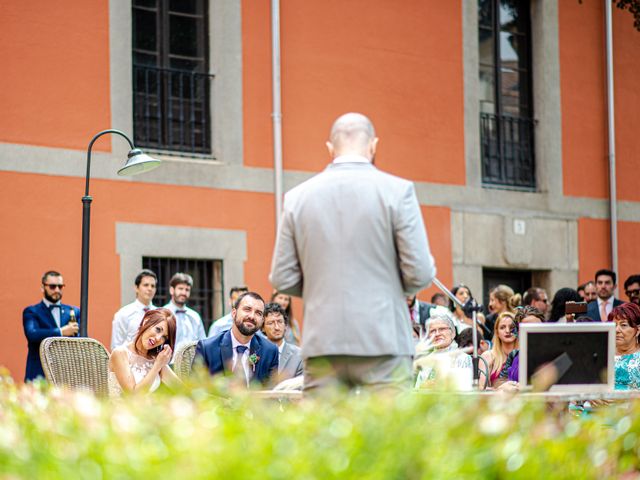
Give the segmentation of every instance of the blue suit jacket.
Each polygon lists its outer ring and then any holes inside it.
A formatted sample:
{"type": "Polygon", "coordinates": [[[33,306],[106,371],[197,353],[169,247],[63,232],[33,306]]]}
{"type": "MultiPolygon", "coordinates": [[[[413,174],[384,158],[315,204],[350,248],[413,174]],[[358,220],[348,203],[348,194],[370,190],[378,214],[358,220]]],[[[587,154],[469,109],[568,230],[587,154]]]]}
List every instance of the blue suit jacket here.
{"type": "MultiPolygon", "coordinates": [[[[594,301],[589,302],[587,306],[587,310],[586,315],[595,321],[600,321],[600,313],[597,300],[592,300],[594,301]]],[[[614,308],[624,303],[626,303],[616,298],[614,298],[613,305],[614,308]]]]}
{"type": "MultiPolygon", "coordinates": [[[[196,348],[196,358],[202,358],[202,359],[212,375],[214,375],[222,373],[226,375],[232,372],[233,351],[231,335],[231,331],[227,330],[215,336],[199,341],[196,348]]],[[[278,350],[276,346],[266,339],[254,334],[250,344],[250,355],[255,353],[259,357],[252,380],[265,384],[270,378],[274,378],[278,371],[278,350]]]]}
{"type": "MultiPolygon", "coordinates": [[[[41,341],[47,337],[62,336],[51,312],[44,302],[39,303],[25,308],[23,312],[23,324],[24,332],[28,342],[28,352],[25,375],[25,381],[32,380],[39,376],[44,376],[39,354],[39,349],[41,341]]],[[[60,321],[61,327],[66,325],[69,321],[70,315],[70,310],[73,308],[78,322],[80,321],[80,309],[65,304],[61,304],[60,321]]]]}

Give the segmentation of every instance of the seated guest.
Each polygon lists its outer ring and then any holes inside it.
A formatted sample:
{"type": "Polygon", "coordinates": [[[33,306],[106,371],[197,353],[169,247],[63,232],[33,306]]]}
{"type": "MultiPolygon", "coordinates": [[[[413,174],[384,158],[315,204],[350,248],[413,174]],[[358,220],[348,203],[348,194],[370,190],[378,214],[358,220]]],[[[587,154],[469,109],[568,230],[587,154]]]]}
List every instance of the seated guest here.
{"type": "Polygon", "coordinates": [[[490,290],[488,307],[490,314],[487,315],[485,323],[492,337],[495,329],[495,323],[499,315],[504,312],[514,312],[516,307],[520,305],[522,298],[520,294],[516,294],[511,287],[501,284],[490,290]]]}
{"type": "Polygon", "coordinates": [[[289,343],[284,340],[287,317],[284,309],[278,303],[270,303],[265,306],[264,317],[264,321],[262,331],[269,341],[273,343],[277,346],[279,354],[278,367],[278,381],[286,380],[303,374],[303,364],[301,354],[301,349],[297,346],[289,343]]]}
{"type": "Polygon", "coordinates": [[[438,292],[434,294],[433,294],[430,300],[430,303],[434,305],[442,306],[447,307],[449,302],[447,298],[443,293],[438,292]]]}
{"type": "Polygon", "coordinates": [[[427,387],[434,384],[438,381],[439,375],[444,378],[449,374],[459,388],[465,390],[470,389],[472,384],[472,366],[471,357],[458,348],[458,344],[454,341],[455,333],[455,327],[449,316],[436,313],[427,321],[427,338],[419,343],[416,347],[416,359],[413,366],[417,371],[416,388],[427,387]]]}
{"type": "MultiPolygon", "coordinates": [[[[473,332],[471,328],[466,328],[461,331],[456,338],[456,342],[460,349],[464,349],[467,354],[472,355],[473,343],[473,332]]],[[[485,340],[482,330],[478,327],[477,331],[478,351],[478,355],[482,355],[482,354],[490,349],[491,345],[489,341],[485,340]]]]}
{"type": "Polygon", "coordinates": [[[406,302],[408,307],[412,325],[414,332],[414,338],[422,338],[425,334],[425,326],[428,319],[431,315],[432,310],[437,307],[436,305],[418,300],[416,295],[406,296],[406,302]]]}
{"type": "Polygon", "coordinates": [[[624,289],[629,302],[634,304],[640,305],[640,275],[635,274],[630,276],[625,280],[624,285],[624,289]]]}
{"type": "MultiPolygon", "coordinates": [[[[461,307],[450,300],[448,306],[451,312],[453,313],[458,333],[467,328],[471,327],[473,320],[466,314],[461,307]]],[[[460,284],[455,286],[451,289],[451,293],[461,302],[464,304],[473,299],[470,289],[466,285],[460,284]]],[[[485,316],[479,312],[477,314],[477,319],[479,323],[479,327],[482,329],[484,337],[487,338],[491,335],[491,332],[485,324],[485,316]]]]}
{"type": "Polygon", "coordinates": [[[565,305],[567,301],[576,302],[583,302],[582,298],[577,291],[571,288],[560,288],[555,294],[551,303],[551,310],[549,316],[549,322],[565,323],[574,321],[574,314],[565,314],[565,305]]]}
{"type": "MultiPolygon", "coordinates": [[[[231,312],[214,321],[209,328],[207,337],[213,337],[224,331],[230,330],[233,322],[231,316],[231,312]]],[[[239,296],[249,291],[246,286],[235,286],[230,289],[229,296],[229,306],[232,308],[239,296]]]]}
{"type": "MultiPolygon", "coordinates": [[[[508,356],[505,365],[499,375],[500,379],[516,383],[518,382],[519,362],[519,349],[514,349],[508,356]]],[[[523,323],[540,323],[544,322],[545,315],[535,307],[531,306],[525,306],[524,308],[518,309],[514,318],[517,332],[519,329],[519,325],[523,323]]]]}
{"type": "Polygon", "coordinates": [[[590,301],[596,300],[597,296],[596,287],[594,282],[590,280],[587,282],[578,286],[577,290],[578,294],[582,297],[583,301],[588,302],[592,302],[590,301]]]}
{"type": "Polygon", "coordinates": [[[499,315],[496,321],[494,331],[491,350],[484,353],[482,357],[486,362],[488,369],[488,378],[482,368],[480,372],[480,387],[484,389],[488,387],[496,387],[500,385],[499,375],[505,364],[508,356],[513,350],[518,348],[518,339],[516,334],[516,325],[513,313],[506,311],[499,315]]]}
{"type": "Polygon", "coordinates": [[[227,376],[236,376],[248,388],[252,382],[259,382],[264,384],[277,375],[278,367],[278,348],[265,338],[255,335],[263,324],[264,308],[264,302],[261,296],[254,292],[246,292],[238,297],[231,311],[232,321],[232,328],[204,340],[199,341],[196,347],[195,358],[204,362],[211,375],[223,374],[227,376]]]}
{"type": "Polygon", "coordinates": [[[176,334],[176,321],[172,312],[164,308],[159,308],[145,313],[133,341],[114,349],[109,360],[109,366],[108,387],[110,396],[120,396],[123,391],[134,391],[151,392],[157,389],[162,381],[170,386],[177,385],[180,381],[168,365],[172,357],[176,334]]]}
{"type": "Polygon", "coordinates": [[[300,327],[298,321],[293,317],[291,296],[274,290],[271,297],[271,302],[274,302],[282,306],[285,311],[287,324],[286,323],[285,340],[292,345],[300,345],[301,341],[300,327]]]}
{"type": "Polygon", "coordinates": [[[607,320],[615,322],[616,326],[616,345],[615,368],[615,389],[619,390],[640,389],[640,346],[638,342],[640,331],[640,307],[636,304],[630,302],[613,308],[607,320]]]}

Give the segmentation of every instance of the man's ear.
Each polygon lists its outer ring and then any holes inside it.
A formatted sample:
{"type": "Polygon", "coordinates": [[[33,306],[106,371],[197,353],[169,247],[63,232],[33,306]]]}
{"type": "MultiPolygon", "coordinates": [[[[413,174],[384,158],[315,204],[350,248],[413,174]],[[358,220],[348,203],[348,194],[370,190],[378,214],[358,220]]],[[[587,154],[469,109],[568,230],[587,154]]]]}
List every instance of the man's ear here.
{"type": "Polygon", "coordinates": [[[376,152],[378,141],[379,143],[379,139],[378,137],[374,137],[371,142],[370,147],[372,156],[374,156],[376,152]]]}
{"type": "Polygon", "coordinates": [[[335,150],[333,144],[329,141],[327,141],[326,144],[329,154],[331,158],[334,158],[335,152],[335,150]]]}

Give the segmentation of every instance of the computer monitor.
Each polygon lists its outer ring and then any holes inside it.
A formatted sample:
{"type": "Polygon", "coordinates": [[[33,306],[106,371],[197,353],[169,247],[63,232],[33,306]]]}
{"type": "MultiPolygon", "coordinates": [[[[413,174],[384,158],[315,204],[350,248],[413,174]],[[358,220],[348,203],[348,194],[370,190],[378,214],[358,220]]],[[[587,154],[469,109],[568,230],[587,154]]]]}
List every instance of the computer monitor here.
{"type": "Polygon", "coordinates": [[[615,323],[592,322],[594,323],[534,323],[520,324],[519,331],[519,381],[521,386],[554,391],[579,392],[612,391],[614,386],[615,323]]]}

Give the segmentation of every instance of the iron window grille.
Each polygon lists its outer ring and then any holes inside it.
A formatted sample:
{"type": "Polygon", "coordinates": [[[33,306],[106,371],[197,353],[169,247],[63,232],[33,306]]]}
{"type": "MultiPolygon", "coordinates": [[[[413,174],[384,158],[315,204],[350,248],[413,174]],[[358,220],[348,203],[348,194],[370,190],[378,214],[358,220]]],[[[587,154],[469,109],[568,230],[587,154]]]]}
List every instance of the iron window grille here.
{"type": "Polygon", "coordinates": [[[135,144],[152,149],[209,155],[212,151],[211,138],[210,87],[213,75],[209,74],[208,49],[208,4],[206,0],[179,1],[175,0],[134,0],[132,8],[133,24],[133,111],[135,144]]]}
{"type": "Polygon", "coordinates": [[[531,190],[536,188],[534,146],[534,128],[531,80],[531,43],[530,6],[528,0],[479,0],[478,6],[479,18],[479,69],[480,91],[480,124],[482,179],[484,185],[506,186],[531,190]]]}
{"type": "Polygon", "coordinates": [[[156,295],[153,300],[154,305],[162,306],[170,302],[169,284],[171,277],[178,272],[186,273],[192,276],[194,281],[191,291],[191,296],[187,304],[201,315],[206,332],[212,322],[223,315],[224,302],[223,295],[223,260],[211,260],[162,257],[143,257],[143,268],[149,269],[156,273],[158,278],[156,295]]]}

